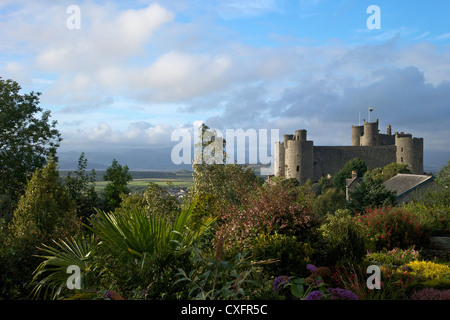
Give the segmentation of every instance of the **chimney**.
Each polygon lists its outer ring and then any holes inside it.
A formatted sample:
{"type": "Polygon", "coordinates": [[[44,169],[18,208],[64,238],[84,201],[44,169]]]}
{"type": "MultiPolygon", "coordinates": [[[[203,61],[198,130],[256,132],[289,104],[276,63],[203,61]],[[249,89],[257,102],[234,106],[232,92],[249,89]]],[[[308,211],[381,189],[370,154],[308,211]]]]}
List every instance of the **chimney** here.
{"type": "Polygon", "coordinates": [[[352,179],[358,178],[357,177],[357,172],[358,171],[354,170],[352,172],[352,179]]]}

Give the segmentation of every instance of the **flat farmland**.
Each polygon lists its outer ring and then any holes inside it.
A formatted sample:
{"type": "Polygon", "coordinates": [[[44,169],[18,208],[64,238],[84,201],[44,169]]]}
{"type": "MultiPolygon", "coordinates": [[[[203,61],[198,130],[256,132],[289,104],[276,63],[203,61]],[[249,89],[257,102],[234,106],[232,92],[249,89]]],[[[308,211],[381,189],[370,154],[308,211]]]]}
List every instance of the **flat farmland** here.
{"type": "MultiPolygon", "coordinates": [[[[155,183],[164,188],[189,188],[193,183],[193,172],[186,170],[180,170],[178,171],[129,171],[133,179],[128,185],[128,187],[132,193],[144,191],[147,187],[149,183],[155,183]]],[[[101,192],[105,187],[108,182],[103,180],[104,170],[95,170],[96,175],[95,190],[101,192]]],[[[63,176],[67,175],[68,171],[60,171],[60,175],[63,176]]]]}

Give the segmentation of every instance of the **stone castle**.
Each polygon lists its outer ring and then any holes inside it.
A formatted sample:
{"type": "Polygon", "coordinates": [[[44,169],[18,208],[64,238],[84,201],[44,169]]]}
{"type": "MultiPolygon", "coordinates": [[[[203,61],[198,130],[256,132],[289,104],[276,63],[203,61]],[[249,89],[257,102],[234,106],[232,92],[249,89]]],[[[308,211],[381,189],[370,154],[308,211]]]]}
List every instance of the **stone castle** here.
{"type": "Polygon", "coordinates": [[[411,172],[415,174],[423,174],[423,138],[414,138],[411,134],[402,132],[391,134],[391,126],[388,125],[386,134],[379,133],[378,127],[379,123],[378,119],[374,122],[363,121],[363,126],[351,126],[351,146],[314,146],[313,141],[307,141],[307,130],[297,130],[294,135],[285,134],[282,142],[276,142],[274,158],[274,175],[278,177],[295,178],[302,184],[309,179],[313,182],[317,182],[322,177],[336,174],[350,160],[357,157],[365,161],[369,169],[381,167],[394,162],[407,164],[411,172]]]}

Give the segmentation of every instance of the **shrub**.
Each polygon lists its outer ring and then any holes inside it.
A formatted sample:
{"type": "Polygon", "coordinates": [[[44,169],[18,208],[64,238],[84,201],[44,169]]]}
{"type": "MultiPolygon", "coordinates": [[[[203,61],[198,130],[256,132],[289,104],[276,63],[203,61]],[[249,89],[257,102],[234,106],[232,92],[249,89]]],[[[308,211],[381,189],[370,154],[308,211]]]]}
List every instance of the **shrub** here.
{"type": "Polygon", "coordinates": [[[245,299],[252,295],[252,292],[259,288],[260,284],[248,279],[255,270],[245,254],[240,253],[228,260],[223,260],[209,259],[203,256],[199,250],[193,249],[193,269],[188,272],[181,268],[178,269],[177,280],[175,283],[184,282],[189,289],[189,298],[202,300],[207,299],[211,300],[222,299],[245,299]]]}
{"type": "Polygon", "coordinates": [[[411,284],[417,283],[417,279],[409,274],[397,272],[397,269],[381,266],[380,267],[381,274],[380,289],[369,289],[367,285],[368,276],[367,271],[368,266],[373,264],[370,262],[363,262],[357,265],[353,264],[349,264],[331,267],[330,285],[349,290],[357,294],[361,300],[378,300],[395,299],[393,300],[405,299],[408,295],[407,291],[411,284]]]}
{"type": "Polygon", "coordinates": [[[301,275],[306,269],[306,264],[311,263],[311,257],[314,251],[309,243],[303,243],[298,241],[295,236],[290,236],[276,233],[272,235],[262,234],[254,240],[253,247],[252,258],[255,260],[276,260],[276,262],[262,265],[263,270],[270,275],[276,275],[280,274],[291,275],[301,275]]]}
{"type": "Polygon", "coordinates": [[[450,266],[436,263],[429,261],[411,261],[406,265],[411,275],[421,277],[428,279],[443,278],[450,279],[450,266]]]}
{"type": "Polygon", "coordinates": [[[424,288],[424,289],[416,291],[411,295],[410,300],[450,300],[450,290],[439,290],[432,288],[424,288]]]}
{"type": "Polygon", "coordinates": [[[367,226],[369,233],[369,237],[373,239],[375,246],[375,251],[380,251],[384,249],[392,249],[394,248],[407,249],[414,245],[419,248],[428,245],[431,230],[425,226],[421,225],[414,216],[401,208],[395,207],[384,207],[380,208],[368,209],[365,214],[357,216],[356,220],[367,226]]]}
{"type": "Polygon", "coordinates": [[[364,224],[361,223],[350,214],[348,210],[338,210],[334,215],[328,215],[326,220],[319,229],[327,244],[327,251],[328,259],[332,263],[339,261],[359,261],[365,256],[368,245],[367,237],[368,231],[364,224]]]}
{"type": "Polygon", "coordinates": [[[345,208],[347,204],[345,198],[345,194],[342,190],[338,190],[332,187],[325,190],[312,201],[312,209],[315,215],[322,217],[328,214],[333,214],[336,210],[345,208]]]}
{"type": "Polygon", "coordinates": [[[25,193],[20,199],[17,207],[14,213],[13,219],[10,225],[12,233],[14,237],[25,238],[30,236],[34,233],[41,233],[51,235],[54,239],[59,237],[54,233],[58,230],[67,235],[72,235],[80,229],[80,224],[76,217],[76,212],[75,205],[59,178],[59,174],[56,167],[56,163],[50,159],[44,168],[36,170],[27,185],[25,193]],[[65,233],[64,229],[67,229],[65,233]]]}
{"type": "Polygon", "coordinates": [[[450,231],[450,207],[447,201],[447,204],[432,204],[425,201],[414,201],[407,204],[403,204],[401,207],[407,212],[415,217],[415,220],[423,226],[431,230],[438,229],[450,231]]]}
{"type": "Polygon", "coordinates": [[[414,250],[414,248],[403,250],[395,248],[387,252],[386,250],[381,252],[369,253],[366,258],[367,261],[379,264],[388,265],[402,265],[408,263],[412,261],[416,261],[419,257],[419,251],[414,250]]]}
{"type": "Polygon", "coordinates": [[[305,201],[298,203],[297,198],[299,195],[299,188],[290,188],[289,184],[279,183],[265,185],[251,194],[247,194],[241,205],[228,203],[219,209],[219,223],[216,229],[214,243],[215,247],[219,240],[223,238],[225,252],[231,255],[241,251],[251,251],[255,239],[263,233],[270,234],[279,233],[296,236],[299,241],[306,241],[311,235],[311,230],[315,225],[315,220],[310,209],[309,204],[305,201]]]}
{"type": "Polygon", "coordinates": [[[367,208],[379,207],[386,206],[394,204],[395,196],[395,192],[392,191],[386,188],[381,180],[373,177],[373,173],[368,172],[364,175],[360,184],[356,186],[350,194],[350,201],[348,205],[348,208],[355,212],[363,212],[367,208]]]}

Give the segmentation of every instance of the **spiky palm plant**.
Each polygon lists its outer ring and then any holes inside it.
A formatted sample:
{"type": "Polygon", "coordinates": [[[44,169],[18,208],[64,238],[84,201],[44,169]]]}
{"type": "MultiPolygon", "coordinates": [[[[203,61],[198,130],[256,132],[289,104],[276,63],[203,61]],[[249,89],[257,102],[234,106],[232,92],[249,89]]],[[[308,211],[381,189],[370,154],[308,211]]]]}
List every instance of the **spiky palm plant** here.
{"type": "Polygon", "coordinates": [[[38,282],[31,293],[33,298],[46,298],[50,297],[53,299],[59,297],[63,288],[66,287],[67,281],[71,274],[71,269],[74,265],[80,269],[81,290],[89,286],[89,275],[92,265],[92,256],[96,245],[96,241],[93,234],[87,238],[83,237],[72,237],[66,240],[62,239],[54,242],[56,246],[51,246],[43,244],[43,248],[40,248],[46,255],[37,256],[46,259],[41,262],[34,272],[34,276],[33,281],[38,282]]]}
{"type": "Polygon", "coordinates": [[[200,225],[191,226],[190,221],[195,204],[191,204],[190,206],[182,210],[173,222],[161,215],[150,213],[144,209],[134,209],[128,210],[118,215],[97,210],[97,216],[89,221],[91,225],[90,229],[101,239],[103,243],[121,255],[129,255],[139,258],[145,258],[147,256],[157,256],[163,258],[175,251],[182,250],[190,245],[209,228],[211,224],[216,220],[212,217],[204,219],[200,225]]]}

